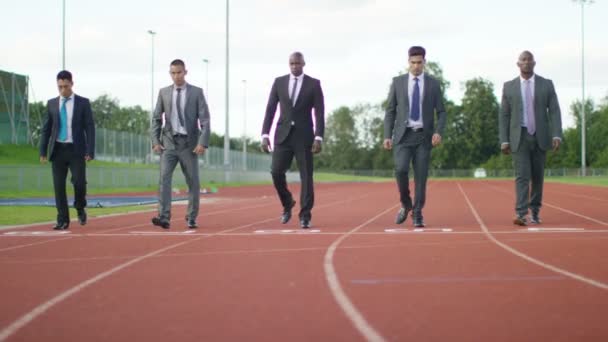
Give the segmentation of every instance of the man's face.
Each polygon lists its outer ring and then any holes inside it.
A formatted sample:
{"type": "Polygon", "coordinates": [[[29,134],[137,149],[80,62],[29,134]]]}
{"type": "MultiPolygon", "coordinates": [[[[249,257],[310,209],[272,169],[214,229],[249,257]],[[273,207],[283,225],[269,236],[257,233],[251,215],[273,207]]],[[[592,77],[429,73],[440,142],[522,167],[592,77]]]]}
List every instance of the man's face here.
{"type": "Polygon", "coordinates": [[[184,85],[185,83],[185,77],[187,73],[187,71],[183,66],[179,65],[171,65],[170,68],[170,74],[173,81],[175,85],[180,86],[184,85]]]}
{"type": "Polygon", "coordinates": [[[291,73],[295,76],[300,76],[303,72],[303,68],[305,65],[304,59],[301,57],[297,55],[291,55],[289,61],[290,69],[291,73]]]}
{"type": "Polygon", "coordinates": [[[417,76],[418,76],[423,73],[425,62],[427,62],[425,60],[422,56],[418,55],[417,56],[413,56],[409,57],[408,61],[409,65],[409,71],[412,75],[417,76]]]}
{"type": "Polygon", "coordinates": [[[535,65],[536,63],[534,59],[534,56],[529,52],[525,51],[520,54],[520,55],[518,59],[517,66],[519,67],[521,74],[525,75],[529,75],[533,74],[535,65]]]}
{"type": "Polygon", "coordinates": [[[66,79],[60,79],[58,80],[57,81],[57,86],[61,97],[68,97],[72,95],[72,90],[73,82],[66,79]]]}

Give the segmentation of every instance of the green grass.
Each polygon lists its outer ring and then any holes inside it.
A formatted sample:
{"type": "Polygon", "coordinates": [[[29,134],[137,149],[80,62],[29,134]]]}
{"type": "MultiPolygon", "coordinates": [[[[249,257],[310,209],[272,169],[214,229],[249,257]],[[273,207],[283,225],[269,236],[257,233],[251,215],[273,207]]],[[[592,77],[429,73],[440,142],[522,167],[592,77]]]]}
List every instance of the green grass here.
{"type": "Polygon", "coordinates": [[[608,177],[602,176],[596,176],[594,177],[549,177],[545,178],[545,182],[554,182],[572,184],[576,184],[594,186],[608,187],[608,177]]]}
{"type": "MultiPolygon", "coordinates": [[[[7,225],[12,225],[29,224],[43,222],[55,221],[57,213],[56,209],[53,207],[29,206],[0,206],[0,226],[7,225]]],[[[100,208],[87,208],[87,213],[89,218],[103,215],[141,211],[151,210],[154,206],[126,206],[124,207],[100,208]]],[[[77,216],[75,209],[70,209],[70,218],[76,218],[77,216]]]]}
{"type": "Polygon", "coordinates": [[[390,178],[386,177],[362,176],[352,175],[338,174],[325,172],[314,172],[314,181],[317,182],[381,182],[392,181],[393,179],[391,176],[390,178]]]}

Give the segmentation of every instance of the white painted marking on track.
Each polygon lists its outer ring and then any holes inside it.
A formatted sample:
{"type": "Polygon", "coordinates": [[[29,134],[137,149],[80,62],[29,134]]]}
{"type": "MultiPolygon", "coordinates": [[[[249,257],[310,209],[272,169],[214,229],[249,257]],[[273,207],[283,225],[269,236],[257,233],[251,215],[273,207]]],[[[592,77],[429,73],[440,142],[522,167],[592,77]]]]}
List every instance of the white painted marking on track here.
{"type": "Polygon", "coordinates": [[[301,229],[297,230],[293,229],[264,229],[262,230],[256,230],[255,229],[254,234],[307,234],[320,233],[321,231],[322,230],[316,229],[301,229]]]}
{"type": "Polygon", "coordinates": [[[10,236],[59,236],[69,234],[72,232],[65,230],[67,231],[13,231],[4,233],[3,235],[10,236]]]}
{"type": "Polygon", "coordinates": [[[492,233],[489,230],[475,209],[460,183],[457,183],[460,191],[465,199],[473,215],[483,231],[492,242],[513,254],[522,258],[523,259],[549,270],[561,274],[604,290],[608,290],[608,285],[599,281],[562,269],[529,256],[502,242],[496,239],[492,233]]]}
{"type": "Polygon", "coordinates": [[[519,229],[521,231],[540,232],[551,231],[583,231],[586,229],[582,228],[552,228],[546,227],[548,228],[534,227],[527,227],[529,228],[519,229]]]}
{"type": "Polygon", "coordinates": [[[339,244],[350,235],[354,234],[363,227],[389,212],[395,209],[399,205],[396,205],[385,210],[341,236],[333,242],[327,250],[324,259],[324,270],[329,287],[333,296],[347,317],[367,341],[384,341],[385,339],[370,325],[362,314],[357,309],[345,292],[340,284],[333,262],[333,258],[339,244]]]}

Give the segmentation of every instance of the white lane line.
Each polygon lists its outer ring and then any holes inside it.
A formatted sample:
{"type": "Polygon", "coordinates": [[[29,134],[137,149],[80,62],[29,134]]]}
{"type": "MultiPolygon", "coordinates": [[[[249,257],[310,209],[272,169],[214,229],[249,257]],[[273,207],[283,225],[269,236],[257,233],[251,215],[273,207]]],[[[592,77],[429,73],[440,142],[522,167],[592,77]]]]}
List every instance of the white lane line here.
{"type": "MultiPolygon", "coordinates": [[[[608,226],[608,222],[605,222],[585,215],[572,211],[544,201],[543,204],[544,205],[572,215],[588,220],[605,226],[608,226]]],[[[495,190],[506,194],[511,194],[503,189],[490,185],[487,186],[495,190]]]]}
{"type": "MultiPolygon", "coordinates": [[[[41,304],[12,323],[0,331],[0,342],[4,341],[20,329],[57,304],[76,294],[91,285],[121,270],[148,258],[156,256],[164,252],[201,239],[224,234],[233,231],[254,226],[258,224],[266,223],[277,219],[275,217],[267,219],[258,221],[248,224],[239,226],[214,233],[194,238],[171,245],[128,261],[83,282],[82,282],[66,291],[41,304]]],[[[332,206],[351,201],[355,198],[329,203],[318,207],[318,209],[332,206]]],[[[357,198],[364,198],[370,195],[362,195],[357,198]]]]}
{"type": "MultiPolygon", "coordinates": [[[[0,331],[0,342],[5,340],[10,336],[42,314],[57,304],[76,294],[91,285],[121,270],[148,258],[153,257],[167,251],[198,240],[205,238],[206,236],[199,237],[178,243],[165,247],[128,261],[100,274],[80,283],[55,297],[39,305],[0,331]]],[[[274,218],[267,219],[225,230],[219,233],[223,233],[248,227],[258,224],[268,222],[276,219],[274,218]]]]}
{"type": "Polygon", "coordinates": [[[561,232],[566,231],[564,232],[577,231],[583,231],[586,229],[582,228],[574,228],[558,227],[554,228],[548,227],[527,227],[529,228],[519,229],[521,231],[539,232],[556,231],[561,232]]]}
{"type": "Polygon", "coordinates": [[[333,264],[333,258],[336,250],[340,243],[350,235],[356,232],[356,231],[392,210],[396,209],[400,204],[389,208],[383,211],[362,224],[354,228],[350,231],[344,234],[334,241],[327,250],[324,259],[324,269],[329,287],[333,296],[350,321],[366,340],[371,341],[384,341],[384,338],[367,322],[365,318],[357,309],[342,288],[333,264]]]}
{"type": "Polygon", "coordinates": [[[603,283],[557,267],[543,262],[537,259],[531,257],[513,248],[508,245],[497,240],[489,230],[475,209],[475,208],[459,182],[458,185],[460,191],[464,197],[470,209],[483,231],[490,240],[507,251],[528,261],[549,270],[569,277],[575,280],[580,281],[604,290],[608,290],[608,285],[603,283]]]}

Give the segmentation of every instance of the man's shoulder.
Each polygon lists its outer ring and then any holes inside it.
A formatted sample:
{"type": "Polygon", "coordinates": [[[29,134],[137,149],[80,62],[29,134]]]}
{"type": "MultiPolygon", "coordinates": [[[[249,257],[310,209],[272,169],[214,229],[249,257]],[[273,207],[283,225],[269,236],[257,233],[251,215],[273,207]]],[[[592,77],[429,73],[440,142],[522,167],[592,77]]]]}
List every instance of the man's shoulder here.
{"type": "Polygon", "coordinates": [[[320,80],[309,75],[305,74],[304,75],[304,79],[307,79],[318,83],[319,81],[320,83],[320,80]]]}
{"type": "Polygon", "coordinates": [[[188,83],[187,86],[188,90],[193,90],[197,92],[201,92],[202,90],[203,89],[195,85],[188,83]]]}
{"type": "Polygon", "coordinates": [[[90,100],[88,98],[75,94],[75,101],[84,102],[90,102],[90,100]]]}

